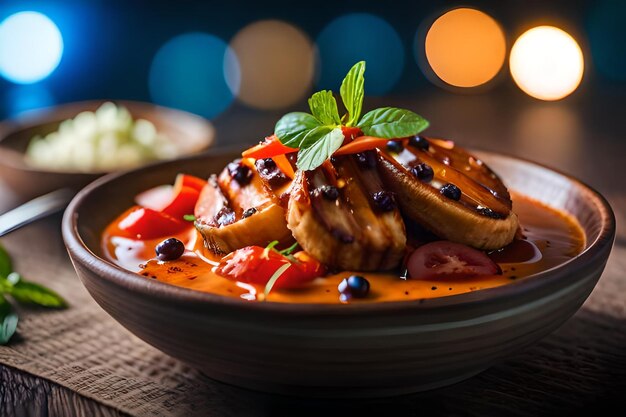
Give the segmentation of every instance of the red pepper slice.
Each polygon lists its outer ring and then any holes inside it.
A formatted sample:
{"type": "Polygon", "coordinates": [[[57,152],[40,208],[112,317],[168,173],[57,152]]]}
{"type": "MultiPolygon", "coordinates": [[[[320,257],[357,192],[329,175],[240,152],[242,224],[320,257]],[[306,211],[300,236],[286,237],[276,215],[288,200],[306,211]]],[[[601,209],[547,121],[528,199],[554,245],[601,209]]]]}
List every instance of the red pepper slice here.
{"type": "Polygon", "coordinates": [[[248,149],[242,153],[242,157],[246,158],[263,159],[285,154],[297,151],[299,149],[289,147],[282,144],[276,135],[273,135],[268,137],[261,143],[248,149]]]}
{"type": "Polygon", "coordinates": [[[199,192],[207,185],[207,181],[198,177],[191,175],[181,173],[177,175],[174,186],[175,192],[176,193],[183,187],[189,187],[195,189],[199,192]]]}
{"type": "MultiPolygon", "coordinates": [[[[391,140],[389,139],[368,136],[362,136],[357,138],[351,142],[343,146],[337,150],[334,154],[336,156],[358,153],[370,150],[377,148],[381,148],[385,146],[391,140]]],[[[392,140],[401,140],[400,138],[398,139],[390,139],[392,140]]]]}
{"type": "Polygon", "coordinates": [[[168,205],[161,210],[161,212],[170,216],[178,220],[183,220],[184,215],[193,214],[195,206],[199,198],[200,191],[194,188],[186,186],[181,186],[177,193],[168,205]]]}
{"type": "Polygon", "coordinates": [[[136,206],[127,211],[119,217],[117,224],[119,229],[127,234],[129,238],[145,240],[175,235],[192,226],[192,223],[180,221],[164,213],[144,207],[136,206]]]}

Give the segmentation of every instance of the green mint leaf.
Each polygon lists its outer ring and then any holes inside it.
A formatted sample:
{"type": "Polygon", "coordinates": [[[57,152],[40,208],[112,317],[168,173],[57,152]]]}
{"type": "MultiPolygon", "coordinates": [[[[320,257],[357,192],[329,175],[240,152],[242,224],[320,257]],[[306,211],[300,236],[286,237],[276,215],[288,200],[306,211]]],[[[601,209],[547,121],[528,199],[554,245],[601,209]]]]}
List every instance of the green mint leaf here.
{"type": "Polygon", "coordinates": [[[195,215],[191,214],[187,214],[183,216],[183,218],[185,221],[194,222],[196,219],[195,215]]]}
{"type": "Polygon", "coordinates": [[[365,135],[389,139],[405,137],[415,135],[426,129],[429,125],[428,121],[420,116],[408,110],[389,107],[384,107],[373,110],[364,115],[358,125],[365,135]]]}
{"type": "Polygon", "coordinates": [[[299,148],[305,136],[313,129],[323,124],[316,118],[310,114],[301,112],[293,112],[285,115],[275,124],[275,134],[283,145],[292,147],[299,148]]]}
{"type": "Polygon", "coordinates": [[[21,279],[8,289],[7,293],[17,301],[21,303],[34,304],[46,307],[62,308],[67,307],[67,302],[62,297],[52,290],[38,284],[21,279]]]}
{"type": "Polygon", "coordinates": [[[18,319],[17,315],[12,309],[11,305],[4,296],[0,294],[0,345],[4,345],[8,343],[8,342],[15,332],[17,327],[18,319]]]}
{"type": "Polygon", "coordinates": [[[365,63],[364,61],[360,61],[352,67],[344,79],[340,88],[340,94],[345,107],[348,112],[348,121],[344,124],[349,127],[357,124],[361,114],[364,95],[364,81],[365,63]]]}
{"type": "Polygon", "coordinates": [[[299,150],[296,166],[300,169],[306,171],[313,170],[321,165],[342,145],[344,138],[341,128],[328,126],[324,126],[315,129],[315,133],[311,135],[310,145],[299,150]]]}
{"type": "Polygon", "coordinates": [[[311,112],[313,116],[326,125],[338,125],[341,123],[338,111],[337,104],[332,92],[328,90],[323,90],[318,92],[317,92],[311,96],[308,101],[311,112]]]}
{"type": "Polygon", "coordinates": [[[6,278],[13,270],[12,262],[10,256],[4,248],[0,244],[0,277],[2,277],[6,278]]]}

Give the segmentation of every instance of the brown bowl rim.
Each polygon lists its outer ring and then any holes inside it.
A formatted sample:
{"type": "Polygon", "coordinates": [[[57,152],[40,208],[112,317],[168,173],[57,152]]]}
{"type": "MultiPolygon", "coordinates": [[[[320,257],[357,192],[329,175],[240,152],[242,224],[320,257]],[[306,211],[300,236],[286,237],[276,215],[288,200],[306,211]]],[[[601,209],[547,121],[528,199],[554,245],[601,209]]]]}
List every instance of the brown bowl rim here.
{"type": "MultiPolygon", "coordinates": [[[[97,107],[106,102],[110,102],[127,107],[136,107],[153,108],[160,111],[180,114],[189,120],[194,120],[206,130],[209,140],[194,152],[207,151],[215,142],[215,129],[209,120],[203,117],[187,111],[160,105],[150,102],[136,100],[114,99],[95,99],[70,102],[29,110],[19,114],[17,116],[0,121],[0,152],[11,157],[3,158],[2,164],[21,171],[37,174],[69,175],[82,176],[99,176],[122,171],[89,171],[63,170],[48,170],[28,165],[24,160],[24,153],[8,148],[4,141],[18,130],[29,128],[44,124],[59,122],[68,119],[55,117],[57,113],[66,111],[73,107],[82,108],[97,107]]],[[[161,161],[152,161],[139,165],[141,167],[172,160],[163,160],[161,161]]],[[[190,153],[179,156],[183,158],[191,155],[190,153]]]]}
{"type": "Polygon", "coordinates": [[[590,192],[594,197],[597,210],[602,218],[602,227],[597,237],[585,250],[575,257],[559,265],[505,285],[455,295],[415,300],[381,302],[377,303],[356,303],[340,304],[264,302],[251,302],[232,297],[194,290],[144,278],[94,254],[81,238],[78,232],[76,211],[84,200],[98,190],[100,186],[124,176],[140,174],[140,172],[158,168],[160,164],[175,163],[182,163],[191,159],[225,156],[241,150],[240,146],[214,149],[202,155],[195,155],[173,161],[166,161],[143,167],[131,171],[109,174],[96,180],[80,191],[69,204],[64,214],[62,222],[62,233],[66,247],[73,261],[79,261],[102,279],[149,297],[155,297],[165,301],[197,306],[212,304],[244,311],[261,313],[320,314],[369,314],[392,313],[399,310],[428,310],[454,307],[461,308],[487,304],[496,301],[505,301],[542,288],[569,277],[583,266],[592,265],[598,268],[603,266],[607,259],[615,238],[616,229],[615,216],[609,203],[597,190],[572,176],[561,171],[533,161],[507,154],[476,149],[470,150],[485,154],[517,160],[548,170],[563,176],[568,180],[590,192]]]}

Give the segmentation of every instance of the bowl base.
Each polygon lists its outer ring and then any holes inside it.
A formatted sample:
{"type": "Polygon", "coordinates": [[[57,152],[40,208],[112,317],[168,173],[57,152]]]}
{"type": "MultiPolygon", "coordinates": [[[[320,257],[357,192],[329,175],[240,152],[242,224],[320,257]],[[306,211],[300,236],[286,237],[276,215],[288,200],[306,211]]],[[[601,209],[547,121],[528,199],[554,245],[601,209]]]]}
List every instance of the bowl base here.
{"type": "Polygon", "coordinates": [[[426,382],[421,384],[408,386],[389,386],[371,387],[349,386],[333,387],[281,384],[244,379],[223,375],[208,374],[202,371],[203,375],[215,381],[237,387],[268,394],[275,394],[294,397],[329,399],[364,398],[382,398],[406,395],[433,390],[456,384],[479,374],[489,368],[482,368],[444,379],[426,382]]]}

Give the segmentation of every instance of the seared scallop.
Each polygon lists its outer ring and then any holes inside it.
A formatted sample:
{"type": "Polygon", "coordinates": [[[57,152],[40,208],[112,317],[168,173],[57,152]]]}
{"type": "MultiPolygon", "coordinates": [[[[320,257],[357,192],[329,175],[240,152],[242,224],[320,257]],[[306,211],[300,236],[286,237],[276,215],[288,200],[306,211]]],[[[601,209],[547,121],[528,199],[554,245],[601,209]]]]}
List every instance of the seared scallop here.
{"type": "Polygon", "coordinates": [[[386,190],[376,169],[376,156],[374,151],[363,154],[345,156],[334,158],[313,171],[298,171],[294,180],[290,194],[287,213],[287,223],[297,241],[304,250],[326,265],[345,270],[359,270],[364,271],[389,269],[398,265],[404,253],[406,242],[405,228],[393,193],[386,190]]]}
{"type": "Polygon", "coordinates": [[[512,210],[512,202],[506,187],[498,176],[481,161],[462,148],[455,146],[453,142],[436,139],[428,139],[419,137],[404,140],[390,148],[379,150],[378,166],[386,187],[396,193],[402,211],[405,216],[425,227],[440,238],[464,244],[485,250],[499,249],[512,241],[519,227],[518,218],[512,210]]]}
{"type": "Polygon", "coordinates": [[[287,244],[294,241],[285,219],[285,210],[281,205],[281,196],[288,187],[291,181],[269,160],[258,160],[244,159],[231,162],[218,176],[214,175],[210,177],[208,183],[202,191],[195,209],[196,228],[203,236],[206,248],[217,254],[226,254],[243,247],[252,245],[263,246],[274,240],[287,244]]]}

